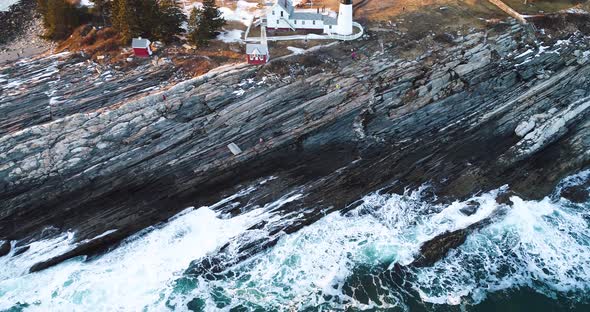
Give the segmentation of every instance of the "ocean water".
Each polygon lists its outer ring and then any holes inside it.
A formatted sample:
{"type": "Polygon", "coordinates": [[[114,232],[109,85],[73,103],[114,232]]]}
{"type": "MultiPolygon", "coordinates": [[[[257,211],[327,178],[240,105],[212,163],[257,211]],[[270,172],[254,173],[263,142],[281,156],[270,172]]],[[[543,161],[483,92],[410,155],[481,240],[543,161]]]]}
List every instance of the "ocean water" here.
{"type": "Polygon", "coordinates": [[[269,234],[266,229],[248,229],[259,221],[280,219],[274,212],[278,206],[302,198],[304,194],[291,194],[274,203],[253,209],[237,217],[227,217],[216,212],[218,206],[230,204],[244,194],[257,191],[251,187],[213,206],[187,209],[162,226],[148,229],[130,238],[118,248],[94,260],[74,259],[39,273],[27,274],[26,270],[33,263],[72,247],[73,233],[33,244],[28,252],[17,257],[0,257],[0,311],[338,311],[520,311],[533,309],[537,311],[590,311],[590,203],[574,204],[558,196],[561,187],[589,179],[590,170],[564,180],[551,196],[539,201],[529,201],[512,196],[513,207],[497,205],[495,198],[499,189],[471,198],[481,204],[475,215],[467,216],[460,212],[467,202],[456,202],[449,205],[433,205],[421,199],[421,189],[402,195],[367,194],[360,206],[344,214],[332,213],[297,232],[282,237],[275,246],[212,277],[190,276],[185,273],[191,262],[216,253],[222,245],[230,243],[229,250],[269,234]],[[406,269],[401,276],[395,264],[406,265],[413,261],[422,243],[444,232],[463,228],[498,212],[503,211],[492,224],[469,236],[464,244],[430,268],[406,269]]]}

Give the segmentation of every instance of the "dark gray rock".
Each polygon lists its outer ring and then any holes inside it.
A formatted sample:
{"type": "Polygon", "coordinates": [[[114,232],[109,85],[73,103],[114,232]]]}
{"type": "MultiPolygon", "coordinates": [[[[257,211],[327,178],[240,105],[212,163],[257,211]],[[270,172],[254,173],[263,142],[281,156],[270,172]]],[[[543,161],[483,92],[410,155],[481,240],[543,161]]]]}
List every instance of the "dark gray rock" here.
{"type": "Polygon", "coordinates": [[[582,185],[576,185],[574,186],[568,186],[563,188],[560,193],[561,197],[575,203],[584,203],[590,201],[590,192],[586,186],[582,185]]]}
{"type": "Polygon", "coordinates": [[[449,251],[462,245],[465,241],[469,232],[463,229],[455,231],[444,233],[423,244],[420,249],[420,253],[416,260],[411,263],[411,266],[418,267],[428,267],[433,265],[445,256],[449,251]]]}
{"type": "Polygon", "coordinates": [[[476,201],[468,201],[465,206],[460,209],[460,212],[468,216],[470,216],[476,213],[480,206],[480,203],[476,201]]]}
{"type": "Polygon", "coordinates": [[[10,250],[11,250],[11,246],[10,241],[1,241],[0,244],[0,257],[4,256],[8,254],[9,254],[10,250]]]}
{"type": "Polygon", "coordinates": [[[20,255],[26,252],[30,249],[30,245],[25,245],[27,246],[17,247],[16,247],[14,252],[12,256],[15,257],[20,255]]]}
{"type": "Polygon", "coordinates": [[[502,205],[513,206],[514,204],[510,198],[510,197],[514,196],[518,196],[518,194],[517,194],[512,191],[508,191],[506,192],[502,192],[496,196],[496,203],[500,205],[502,205]]]}
{"type": "Polygon", "coordinates": [[[426,242],[420,247],[419,253],[415,260],[408,266],[413,267],[430,267],[443,258],[448,254],[448,252],[461,246],[467,238],[467,236],[473,232],[483,228],[505,215],[506,210],[503,208],[498,208],[488,217],[467,227],[467,228],[441,234],[426,242]]]}

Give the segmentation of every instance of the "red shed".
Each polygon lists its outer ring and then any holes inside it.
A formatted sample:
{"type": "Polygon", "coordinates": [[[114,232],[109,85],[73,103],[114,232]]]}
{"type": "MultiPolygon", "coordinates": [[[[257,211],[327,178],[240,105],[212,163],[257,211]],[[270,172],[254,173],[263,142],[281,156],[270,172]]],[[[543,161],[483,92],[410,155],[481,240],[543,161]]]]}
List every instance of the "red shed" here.
{"type": "Polygon", "coordinates": [[[246,49],[248,63],[251,64],[258,65],[267,63],[270,59],[270,56],[268,46],[263,44],[247,44],[246,49]]]}
{"type": "Polygon", "coordinates": [[[134,54],[139,57],[148,57],[152,55],[152,52],[150,46],[151,42],[149,41],[151,40],[139,38],[136,38],[132,39],[132,47],[134,51],[134,54]]]}

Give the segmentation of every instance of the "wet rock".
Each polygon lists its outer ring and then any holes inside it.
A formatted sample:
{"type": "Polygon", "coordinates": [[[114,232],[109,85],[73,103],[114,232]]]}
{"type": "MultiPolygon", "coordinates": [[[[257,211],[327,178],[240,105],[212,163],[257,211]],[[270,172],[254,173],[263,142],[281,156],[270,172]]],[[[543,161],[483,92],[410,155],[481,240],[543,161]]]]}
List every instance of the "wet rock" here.
{"type": "Polygon", "coordinates": [[[438,196],[437,196],[435,188],[433,186],[429,186],[420,191],[420,199],[427,202],[434,202],[437,200],[438,196]]]}
{"type": "Polygon", "coordinates": [[[1,241],[0,244],[0,257],[7,255],[10,251],[11,250],[11,246],[10,241],[1,241]]]}
{"type": "Polygon", "coordinates": [[[14,257],[20,255],[24,253],[30,249],[30,245],[28,245],[24,246],[15,248],[15,250],[12,256],[14,257]]]}
{"type": "Polygon", "coordinates": [[[410,267],[428,267],[432,266],[437,262],[445,257],[448,253],[448,252],[461,246],[472,232],[483,228],[494,222],[505,215],[506,210],[502,208],[497,208],[490,216],[467,227],[467,228],[441,234],[426,242],[420,247],[419,254],[416,258],[410,265],[410,267]]]}
{"type": "Polygon", "coordinates": [[[459,230],[457,231],[444,233],[423,244],[420,249],[418,258],[412,262],[410,266],[419,267],[429,267],[433,265],[445,256],[451,249],[455,249],[463,244],[467,238],[468,232],[467,230],[459,230]]]}
{"type": "Polygon", "coordinates": [[[465,206],[460,209],[460,212],[467,216],[470,216],[476,213],[480,206],[480,203],[472,200],[472,201],[467,202],[465,206]]]}
{"type": "Polygon", "coordinates": [[[511,191],[507,191],[509,192],[501,192],[496,198],[496,203],[500,205],[502,205],[513,206],[514,204],[510,198],[510,197],[515,196],[517,196],[517,194],[511,191]]]}
{"type": "Polygon", "coordinates": [[[590,193],[587,187],[582,185],[577,185],[573,186],[569,186],[565,187],[561,190],[560,195],[563,198],[575,203],[584,203],[590,201],[590,193]]]}

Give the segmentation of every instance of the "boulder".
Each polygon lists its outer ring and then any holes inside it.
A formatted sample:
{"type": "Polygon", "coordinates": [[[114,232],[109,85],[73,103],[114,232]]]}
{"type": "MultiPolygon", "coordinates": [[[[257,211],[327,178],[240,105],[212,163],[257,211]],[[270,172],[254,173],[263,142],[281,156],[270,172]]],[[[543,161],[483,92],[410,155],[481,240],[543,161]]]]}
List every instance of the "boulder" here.
{"type": "Polygon", "coordinates": [[[590,194],[589,190],[585,186],[579,185],[569,186],[562,188],[560,195],[561,197],[570,201],[574,203],[584,203],[590,201],[590,194]]]}
{"type": "Polygon", "coordinates": [[[466,228],[447,232],[441,234],[424,243],[420,248],[418,257],[410,264],[410,267],[428,267],[432,266],[437,262],[442,259],[453,249],[460,247],[467,239],[468,235],[489,225],[498,219],[503,217],[507,210],[501,207],[495,209],[489,216],[479,221],[472,224],[466,228]]]}
{"type": "Polygon", "coordinates": [[[506,192],[503,192],[499,194],[498,195],[496,198],[496,203],[500,205],[504,205],[511,206],[514,204],[511,200],[510,197],[517,195],[514,192],[510,191],[506,192]]]}
{"type": "Polygon", "coordinates": [[[480,203],[476,201],[472,200],[468,202],[467,202],[465,206],[460,209],[460,212],[468,216],[470,216],[476,213],[480,206],[480,203]]]}
{"type": "Polygon", "coordinates": [[[418,258],[411,263],[411,266],[418,267],[430,267],[445,256],[451,249],[455,249],[463,244],[467,238],[468,232],[465,228],[457,231],[443,233],[423,244],[420,249],[420,254],[418,258]]]}

